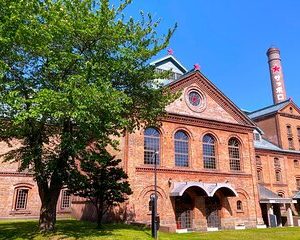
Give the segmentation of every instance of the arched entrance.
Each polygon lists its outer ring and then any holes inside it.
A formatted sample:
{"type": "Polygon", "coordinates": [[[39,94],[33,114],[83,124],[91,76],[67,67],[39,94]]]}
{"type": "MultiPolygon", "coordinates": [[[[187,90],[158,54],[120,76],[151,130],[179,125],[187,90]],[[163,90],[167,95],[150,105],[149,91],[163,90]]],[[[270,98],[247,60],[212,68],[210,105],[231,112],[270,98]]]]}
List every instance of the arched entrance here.
{"type": "Polygon", "coordinates": [[[186,192],[180,197],[176,197],[175,200],[175,213],[177,229],[189,229],[193,228],[193,212],[194,204],[192,199],[188,193],[186,192]]]}
{"type": "Polygon", "coordinates": [[[214,197],[206,197],[205,200],[205,209],[206,213],[207,227],[210,228],[219,228],[221,227],[221,223],[220,212],[221,207],[219,198],[216,196],[212,196],[214,197]]]}

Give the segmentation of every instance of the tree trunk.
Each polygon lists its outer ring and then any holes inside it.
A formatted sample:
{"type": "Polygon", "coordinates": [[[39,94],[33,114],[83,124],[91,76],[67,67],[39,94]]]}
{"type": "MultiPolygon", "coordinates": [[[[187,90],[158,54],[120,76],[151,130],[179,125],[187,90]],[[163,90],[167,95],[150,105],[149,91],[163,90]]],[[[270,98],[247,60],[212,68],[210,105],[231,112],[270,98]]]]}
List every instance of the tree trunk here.
{"type": "Polygon", "coordinates": [[[102,209],[98,206],[96,206],[97,212],[97,227],[100,228],[102,227],[102,223],[103,213],[103,209],[102,209]]]}
{"type": "Polygon", "coordinates": [[[39,227],[40,231],[45,232],[49,232],[54,230],[56,221],[56,209],[58,198],[60,193],[60,189],[59,188],[48,192],[48,194],[43,197],[41,195],[41,199],[42,205],[40,210],[39,227]]]}

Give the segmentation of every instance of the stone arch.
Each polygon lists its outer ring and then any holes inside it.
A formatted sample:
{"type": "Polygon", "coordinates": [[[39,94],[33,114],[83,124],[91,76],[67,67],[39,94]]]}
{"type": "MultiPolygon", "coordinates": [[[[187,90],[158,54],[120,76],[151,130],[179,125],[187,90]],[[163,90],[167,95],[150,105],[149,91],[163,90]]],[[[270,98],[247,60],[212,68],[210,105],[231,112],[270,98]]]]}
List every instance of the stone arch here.
{"type": "Polygon", "coordinates": [[[191,141],[194,141],[194,137],[191,131],[191,129],[190,131],[187,127],[181,126],[180,127],[176,127],[172,132],[172,140],[176,139],[175,138],[175,136],[176,132],[181,131],[185,132],[188,136],[191,141]]]}
{"type": "Polygon", "coordinates": [[[226,141],[226,145],[228,145],[229,140],[232,138],[236,138],[239,142],[241,146],[241,150],[245,148],[245,146],[244,142],[240,136],[236,134],[231,134],[227,137],[226,141]]]}
{"type": "MultiPolygon", "coordinates": [[[[139,199],[144,198],[146,194],[147,195],[150,192],[154,192],[154,185],[150,185],[146,187],[139,193],[138,198],[139,199]]],[[[168,197],[168,196],[164,190],[165,189],[160,188],[162,187],[157,186],[157,192],[162,198],[167,199],[168,197]]]]}
{"type": "Polygon", "coordinates": [[[206,130],[208,131],[203,132],[200,137],[200,143],[204,143],[202,141],[204,136],[208,134],[213,136],[215,138],[217,145],[221,144],[220,138],[219,138],[217,134],[216,134],[212,131],[210,130],[206,130]]]}
{"type": "Polygon", "coordinates": [[[31,189],[35,186],[34,185],[30,183],[26,183],[22,182],[23,183],[17,183],[12,186],[15,188],[21,188],[22,187],[31,189]]]}

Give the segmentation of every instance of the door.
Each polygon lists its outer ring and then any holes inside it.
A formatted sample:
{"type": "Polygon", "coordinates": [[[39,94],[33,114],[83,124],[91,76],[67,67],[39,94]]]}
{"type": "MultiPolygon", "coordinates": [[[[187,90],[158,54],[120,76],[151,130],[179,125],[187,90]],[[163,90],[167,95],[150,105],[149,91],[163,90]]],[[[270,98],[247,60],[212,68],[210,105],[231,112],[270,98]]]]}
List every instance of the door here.
{"type": "Polygon", "coordinates": [[[220,217],[219,209],[220,211],[220,202],[218,198],[216,197],[207,197],[205,200],[206,217],[207,221],[207,226],[210,228],[220,228],[221,224],[220,217]]]}
{"type": "Polygon", "coordinates": [[[191,229],[193,226],[192,220],[193,218],[193,202],[190,196],[186,193],[184,193],[183,196],[179,197],[176,197],[175,202],[175,213],[177,229],[191,229]]]}

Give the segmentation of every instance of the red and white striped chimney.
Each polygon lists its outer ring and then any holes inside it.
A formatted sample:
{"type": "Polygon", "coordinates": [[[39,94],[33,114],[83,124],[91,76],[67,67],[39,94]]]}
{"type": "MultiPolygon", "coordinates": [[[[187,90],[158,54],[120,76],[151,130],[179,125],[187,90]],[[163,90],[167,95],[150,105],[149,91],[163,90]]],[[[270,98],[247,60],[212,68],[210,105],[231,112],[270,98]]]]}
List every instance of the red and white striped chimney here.
{"type": "Polygon", "coordinates": [[[281,62],[280,54],[280,50],[277,48],[272,47],[268,49],[267,53],[269,66],[270,75],[272,87],[273,99],[274,104],[279,103],[286,100],[286,92],[284,82],[282,67],[281,62]]]}

